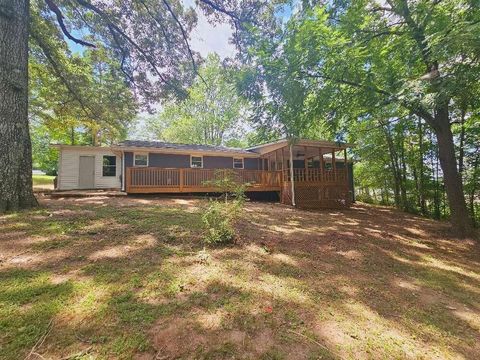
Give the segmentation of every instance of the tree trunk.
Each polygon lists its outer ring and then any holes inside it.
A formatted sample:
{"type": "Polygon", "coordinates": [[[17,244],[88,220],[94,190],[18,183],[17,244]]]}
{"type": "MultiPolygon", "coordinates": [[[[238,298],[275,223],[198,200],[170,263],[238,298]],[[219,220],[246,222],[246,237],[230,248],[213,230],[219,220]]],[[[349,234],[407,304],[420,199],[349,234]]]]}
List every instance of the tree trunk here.
{"type": "Polygon", "coordinates": [[[440,207],[439,186],[439,155],[438,144],[437,142],[437,147],[435,153],[435,168],[433,169],[434,173],[435,183],[434,204],[434,218],[438,220],[441,216],[440,215],[440,207]]]}
{"type": "Polygon", "coordinates": [[[435,125],[434,130],[437,138],[440,164],[443,172],[444,181],[451,214],[451,221],[455,232],[461,237],[465,237],[473,234],[473,226],[467,208],[464,195],[462,180],[458,171],[455,155],[455,149],[449,119],[448,105],[440,105],[435,112],[435,125]]]}
{"type": "Polygon", "coordinates": [[[424,186],[424,159],[423,138],[424,134],[423,129],[422,119],[419,117],[419,153],[419,184],[420,206],[422,215],[427,216],[427,211],[424,186]]]}
{"type": "Polygon", "coordinates": [[[460,136],[459,153],[458,166],[458,170],[461,176],[463,175],[464,165],[464,152],[465,132],[465,113],[466,111],[462,109],[461,116],[461,129],[460,136]]]}
{"type": "Polygon", "coordinates": [[[390,160],[391,163],[392,173],[394,181],[394,198],[396,208],[401,208],[400,185],[401,179],[398,162],[398,158],[390,131],[386,125],[381,123],[382,124],[388,147],[390,160]]]}
{"type": "Polygon", "coordinates": [[[474,160],[472,168],[472,184],[470,189],[469,198],[469,203],[470,211],[472,218],[473,226],[476,227],[476,223],[475,200],[475,195],[477,190],[477,186],[479,174],[479,169],[478,169],[480,162],[480,156],[479,147],[477,147],[476,152],[475,160],[474,160]]]}
{"type": "Polygon", "coordinates": [[[400,151],[401,169],[401,195],[402,207],[404,211],[410,211],[410,207],[408,203],[407,196],[407,177],[406,173],[407,173],[405,157],[405,146],[404,141],[405,143],[404,134],[404,129],[402,129],[401,148],[400,146],[401,153],[400,151]]]}
{"type": "Polygon", "coordinates": [[[29,0],[0,0],[0,151],[0,212],[27,208],[37,205],[32,188],[32,161],[28,119],[28,40],[29,0]]]}

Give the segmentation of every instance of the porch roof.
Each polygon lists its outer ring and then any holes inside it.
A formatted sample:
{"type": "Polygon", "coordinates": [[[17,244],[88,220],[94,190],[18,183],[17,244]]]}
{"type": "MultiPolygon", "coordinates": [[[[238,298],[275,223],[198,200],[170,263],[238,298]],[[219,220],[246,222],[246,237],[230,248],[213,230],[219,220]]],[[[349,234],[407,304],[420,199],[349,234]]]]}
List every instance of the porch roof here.
{"type": "MultiPolygon", "coordinates": [[[[335,142],[322,140],[318,140],[298,139],[294,145],[295,147],[302,146],[321,148],[332,150],[341,150],[349,148],[355,146],[352,144],[339,142],[335,142]]],[[[286,138],[273,142],[268,143],[254,146],[246,149],[246,150],[258,153],[262,155],[268,153],[272,152],[285,147],[288,146],[288,141],[286,138]]],[[[328,151],[324,152],[327,153],[328,151]]]]}

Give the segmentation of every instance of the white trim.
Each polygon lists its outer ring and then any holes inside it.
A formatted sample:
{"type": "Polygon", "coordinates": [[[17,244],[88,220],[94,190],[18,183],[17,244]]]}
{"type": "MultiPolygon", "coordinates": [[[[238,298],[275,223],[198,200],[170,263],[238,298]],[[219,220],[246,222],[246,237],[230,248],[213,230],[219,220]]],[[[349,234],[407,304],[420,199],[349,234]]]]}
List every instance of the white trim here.
{"type": "Polygon", "coordinates": [[[102,163],[101,176],[102,178],[106,178],[117,177],[117,169],[118,163],[117,165],[118,156],[116,154],[112,155],[110,155],[102,154],[102,163]],[[105,156],[114,157],[115,157],[115,175],[113,175],[107,176],[103,175],[103,169],[104,165],[103,163],[103,159],[105,156]]]}
{"type": "Polygon", "coordinates": [[[58,149],[59,153],[57,171],[57,186],[55,190],[57,190],[61,189],[62,173],[63,152],[61,149],[58,149]]]}
{"type": "Polygon", "coordinates": [[[145,152],[134,152],[133,155],[133,167],[148,167],[149,165],[149,153],[145,152]],[[136,165],[135,160],[136,155],[142,155],[147,157],[147,164],[145,165],[136,165]]]}
{"type": "Polygon", "coordinates": [[[123,151],[121,154],[121,161],[122,165],[121,174],[121,190],[124,191],[125,191],[125,154],[123,151]]]}
{"type": "Polygon", "coordinates": [[[204,158],[203,160],[203,155],[190,155],[190,168],[203,168],[204,162],[203,163],[204,158]],[[192,158],[195,157],[201,158],[201,166],[199,167],[193,167],[192,164],[192,158]]]}
{"type": "Polygon", "coordinates": [[[244,169],[244,158],[242,157],[233,157],[232,160],[232,165],[233,169],[244,169]],[[241,160],[242,166],[243,167],[235,167],[235,160],[241,160]]]}

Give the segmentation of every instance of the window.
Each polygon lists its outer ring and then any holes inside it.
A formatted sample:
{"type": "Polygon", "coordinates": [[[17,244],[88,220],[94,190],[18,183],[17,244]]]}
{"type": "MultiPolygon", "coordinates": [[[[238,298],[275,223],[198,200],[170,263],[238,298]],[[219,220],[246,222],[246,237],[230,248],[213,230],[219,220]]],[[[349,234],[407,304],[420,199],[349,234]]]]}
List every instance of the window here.
{"type": "Polygon", "coordinates": [[[243,169],[244,167],[244,159],[242,158],[233,158],[233,168],[238,169],[243,169]]]}
{"type": "Polygon", "coordinates": [[[313,165],[315,164],[314,162],[314,158],[310,158],[308,159],[307,160],[307,168],[312,168],[316,167],[313,165]]]}
{"type": "Polygon", "coordinates": [[[203,157],[201,156],[191,156],[190,161],[190,167],[193,168],[203,168],[203,157]]]}
{"type": "Polygon", "coordinates": [[[134,157],[134,166],[148,166],[148,154],[135,154],[134,157]]]}
{"type": "Polygon", "coordinates": [[[111,156],[105,155],[103,156],[102,171],[102,175],[105,176],[116,176],[116,156],[111,156]]]}

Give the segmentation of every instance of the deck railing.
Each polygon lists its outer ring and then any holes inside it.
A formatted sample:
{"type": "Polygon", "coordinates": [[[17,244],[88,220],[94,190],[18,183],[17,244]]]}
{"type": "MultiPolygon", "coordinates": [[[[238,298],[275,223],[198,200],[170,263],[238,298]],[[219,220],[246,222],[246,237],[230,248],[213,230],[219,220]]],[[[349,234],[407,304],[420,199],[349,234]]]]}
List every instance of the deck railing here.
{"type": "MultiPolygon", "coordinates": [[[[294,182],[305,183],[343,183],[347,181],[347,174],[344,168],[336,169],[318,169],[320,168],[302,169],[297,168],[293,170],[293,174],[294,182]]],[[[283,169],[282,172],[282,179],[284,182],[291,181],[291,173],[289,169],[283,169]]]]}
{"type": "MultiPolygon", "coordinates": [[[[126,168],[126,192],[213,192],[216,190],[214,181],[230,175],[237,183],[244,184],[248,184],[248,190],[253,191],[271,191],[280,190],[282,183],[291,181],[290,169],[275,171],[256,170],[238,169],[201,169],[179,168],[137,167],[126,168]]],[[[345,169],[338,169],[334,170],[330,169],[294,169],[293,177],[296,183],[306,183],[346,184],[347,176],[345,169]]]]}
{"type": "Polygon", "coordinates": [[[126,168],[126,192],[157,192],[167,191],[171,192],[212,191],[216,190],[213,182],[227,176],[231,176],[235,182],[242,184],[249,184],[249,190],[273,189],[280,188],[281,182],[281,174],[276,171],[250,170],[242,169],[204,169],[174,168],[140,167],[126,168]]]}

